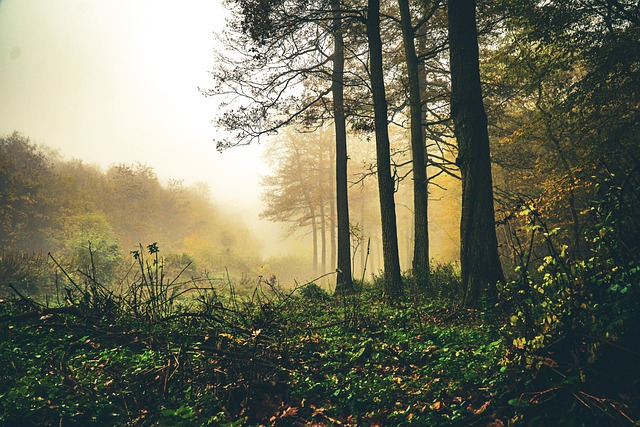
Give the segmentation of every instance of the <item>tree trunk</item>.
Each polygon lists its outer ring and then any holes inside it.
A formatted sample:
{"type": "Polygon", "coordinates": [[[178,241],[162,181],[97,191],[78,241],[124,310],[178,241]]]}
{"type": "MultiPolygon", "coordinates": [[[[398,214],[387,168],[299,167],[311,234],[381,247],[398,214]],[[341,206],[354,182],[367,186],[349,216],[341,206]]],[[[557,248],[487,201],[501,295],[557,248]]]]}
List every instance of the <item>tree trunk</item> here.
{"type": "Polygon", "coordinates": [[[312,238],[313,251],[312,262],[312,269],[314,278],[318,277],[318,237],[316,220],[315,215],[311,212],[312,238]]]}
{"type": "Polygon", "coordinates": [[[336,292],[351,292],[353,288],[351,268],[348,193],[347,170],[347,148],[346,123],[344,109],[344,47],[342,23],[342,16],[339,0],[332,0],[331,4],[332,8],[334,48],[332,86],[336,149],[336,195],[338,232],[337,236],[338,244],[336,292]]]}
{"type": "MultiPolygon", "coordinates": [[[[365,224],[365,211],[364,213],[365,206],[365,202],[363,193],[361,190],[361,196],[360,221],[360,226],[364,236],[365,224]]],[[[364,272],[365,268],[366,256],[367,255],[365,251],[361,251],[360,256],[360,271],[364,272]]],[[[362,279],[365,280],[364,273],[363,273],[362,279]]]]}
{"type": "Polygon", "coordinates": [[[427,185],[425,144],[423,136],[422,123],[422,105],[420,88],[419,63],[415,47],[415,37],[408,0],[398,0],[401,18],[401,22],[409,86],[410,122],[412,157],[413,179],[414,214],[414,238],[412,267],[414,276],[418,282],[427,284],[429,272],[429,247],[427,205],[427,185]]]}
{"type": "MultiPolygon", "coordinates": [[[[329,197],[330,219],[330,267],[333,272],[336,268],[337,257],[336,234],[336,202],[335,179],[335,168],[330,168],[330,193],[329,197]]],[[[333,148],[329,153],[329,160],[328,164],[332,165],[335,154],[335,150],[333,148]]]]}
{"type": "Polygon", "coordinates": [[[335,204],[335,194],[332,195],[331,204],[330,231],[330,267],[331,271],[335,271],[337,264],[337,244],[336,240],[337,238],[336,229],[335,204]]]}
{"type": "Polygon", "coordinates": [[[320,216],[321,252],[321,274],[326,274],[327,270],[327,253],[326,222],[327,220],[325,210],[325,203],[324,196],[322,193],[319,201],[320,205],[320,216]]]}
{"type": "MultiPolygon", "coordinates": [[[[429,155],[427,147],[427,132],[426,123],[428,123],[427,116],[427,106],[425,101],[428,97],[427,90],[427,78],[426,67],[424,61],[418,61],[419,86],[421,103],[421,119],[423,123],[421,127],[422,139],[425,148],[424,152],[425,156],[425,189],[426,193],[425,200],[425,209],[427,236],[427,241],[426,245],[427,257],[430,261],[429,240],[429,201],[428,197],[429,193],[429,181],[428,176],[429,166],[429,155]]],[[[418,39],[417,55],[422,55],[426,50],[426,42],[427,36],[426,29],[426,24],[424,21],[421,26],[417,29],[417,41],[418,39]]],[[[422,17],[427,17],[426,9],[428,2],[424,3],[425,12],[422,17]]]]}
{"type": "Polygon", "coordinates": [[[464,303],[468,306],[476,306],[482,297],[493,298],[496,294],[496,283],[505,281],[498,253],[493,198],[491,168],[487,119],[483,103],[479,67],[479,56],[475,12],[475,0],[448,0],[448,27],[450,47],[450,59],[452,92],[451,97],[451,115],[454,122],[459,155],[457,161],[462,177],[462,213],[460,233],[461,243],[461,252],[460,256],[462,280],[464,290],[464,303]]]}
{"type": "Polygon", "coordinates": [[[379,189],[382,229],[383,257],[385,281],[385,292],[389,300],[393,302],[398,301],[402,294],[403,288],[399,262],[396,217],[394,195],[394,182],[391,174],[390,155],[390,145],[388,131],[387,104],[386,99],[382,57],[382,45],[380,31],[380,0],[368,0],[367,34],[369,45],[371,86],[373,99],[377,162],[378,185],[379,189]]]}

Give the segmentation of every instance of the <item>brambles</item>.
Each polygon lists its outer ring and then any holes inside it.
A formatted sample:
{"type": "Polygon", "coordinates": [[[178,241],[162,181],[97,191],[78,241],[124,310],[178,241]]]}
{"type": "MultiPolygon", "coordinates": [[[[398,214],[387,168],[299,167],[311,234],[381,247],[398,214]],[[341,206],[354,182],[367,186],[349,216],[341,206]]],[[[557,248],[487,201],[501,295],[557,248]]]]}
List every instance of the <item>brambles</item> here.
{"type": "MultiPolygon", "coordinates": [[[[376,286],[364,283],[357,292],[330,296],[313,282],[291,290],[282,289],[274,278],[256,280],[253,292],[239,292],[233,282],[210,278],[178,280],[189,264],[169,275],[157,245],[152,244],[133,253],[136,272],[121,289],[111,291],[95,282],[69,287],[66,301],[54,306],[19,297],[0,301],[0,425],[49,425],[54,424],[227,426],[380,425],[519,425],[540,415],[569,410],[564,419],[605,419],[613,414],[619,421],[621,412],[633,417],[634,409],[612,393],[604,397],[590,393],[593,383],[602,379],[592,368],[603,366],[606,344],[585,338],[614,317],[601,316],[590,322],[589,311],[575,294],[564,294],[567,275],[551,274],[561,261],[577,274],[590,266],[577,267],[566,258],[545,260],[543,280],[531,278],[523,289],[514,282],[501,292],[517,311],[526,296],[531,310],[505,318],[491,313],[459,307],[452,303],[461,294],[457,265],[435,266],[430,284],[434,299],[418,298],[390,306],[376,286]],[[591,404],[601,403],[602,413],[577,405],[572,393],[591,404]],[[582,365],[571,365],[562,355],[575,355],[582,365]],[[568,312],[574,318],[573,329],[567,328],[568,312]],[[545,398],[558,407],[544,406],[545,398]]],[[[605,293],[612,298],[623,291],[609,288],[605,293]]],[[[609,343],[621,343],[611,332],[609,343]]],[[[622,317],[622,327],[632,318],[622,317]]]]}
{"type": "Polygon", "coordinates": [[[7,285],[12,285],[21,293],[35,294],[51,292],[53,289],[52,269],[50,264],[45,256],[38,254],[8,252],[0,254],[0,287],[0,297],[5,297],[12,293],[7,285]]]}
{"type": "Polygon", "coordinates": [[[509,337],[511,348],[507,357],[521,366],[523,378],[530,377],[531,382],[515,404],[523,414],[562,423],[630,423],[638,409],[637,405],[640,370],[637,360],[639,347],[637,339],[640,272],[637,243],[637,204],[623,203],[623,199],[635,200],[640,193],[636,175],[627,176],[624,186],[615,186],[608,179],[598,185],[590,207],[585,213],[590,215],[590,221],[584,232],[584,244],[589,252],[583,259],[580,253],[571,253],[569,246],[564,243],[566,236],[560,228],[550,230],[534,205],[523,206],[517,217],[524,221],[528,244],[512,246],[520,265],[516,267],[517,277],[502,289],[501,295],[510,315],[510,325],[503,328],[509,337]]]}
{"type": "Polygon", "coordinates": [[[0,424],[27,423],[34,425],[64,424],[159,425],[304,425],[310,421],[322,425],[383,422],[395,425],[429,423],[446,426],[457,420],[488,417],[501,380],[498,376],[501,341],[487,317],[474,311],[455,311],[414,304],[391,307],[383,303],[379,292],[365,288],[353,295],[332,297],[312,283],[299,290],[283,291],[274,279],[258,281],[252,294],[240,296],[231,282],[197,282],[167,277],[157,244],[133,252],[137,275],[132,275],[130,284],[109,294],[101,285],[71,287],[70,298],[59,307],[24,303],[19,297],[0,302],[0,361],[0,407],[0,424]],[[458,318],[457,326],[446,322],[458,318]]]}

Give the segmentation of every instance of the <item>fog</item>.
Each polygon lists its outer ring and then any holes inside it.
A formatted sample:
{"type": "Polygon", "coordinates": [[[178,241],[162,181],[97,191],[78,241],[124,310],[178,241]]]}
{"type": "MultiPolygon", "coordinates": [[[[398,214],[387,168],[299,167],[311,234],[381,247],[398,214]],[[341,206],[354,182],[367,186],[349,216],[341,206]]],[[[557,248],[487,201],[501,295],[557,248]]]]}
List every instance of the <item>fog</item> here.
{"type": "Polygon", "coordinates": [[[70,0],[51,2],[24,0],[3,0],[0,5],[0,132],[5,135],[17,130],[39,143],[58,149],[66,157],[80,159],[106,168],[115,163],[139,161],[151,165],[162,179],[179,178],[189,183],[206,182],[211,186],[214,198],[222,203],[237,206],[240,213],[250,207],[254,215],[259,176],[264,170],[259,146],[218,153],[212,140],[218,131],[210,124],[217,107],[215,101],[203,97],[197,89],[210,83],[209,72],[213,66],[214,32],[224,25],[224,9],[215,1],[188,1],[176,7],[174,3],[145,1],[115,1],[105,2],[70,0]]]}
{"type": "MultiPolygon", "coordinates": [[[[224,8],[216,0],[191,0],[175,6],[173,2],[61,0],[46,2],[39,0],[0,0],[0,137],[9,137],[15,130],[33,143],[53,149],[61,165],[70,164],[74,158],[108,176],[117,166],[146,167],[165,189],[179,181],[184,189],[206,191],[199,195],[218,213],[213,223],[217,228],[204,237],[228,240],[225,245],[252,260],[246,274],[267,274],[285,269],[283,260],[294,259],[294,266],[310,265],[306,272],[293,274],[293,279],[305,281],[322,272],[311,267],[312,250],[309,230],[302,228],[283,238],[287,224],[277,224],[261,218],[263,188],[260,184],[278,165],[265,162],[265,143],[217,152],[213,140],[221,135],[210,123],[218,108],[216,101],[202,96],[197,87],[209,87],[216,40],[213,33],[224,27],[224,8]]],[[[454,191],[447,193],[434,187],[431,196],[431,245],[433,257],[444,260],[455,259],[457,252],[457,205],[454,191]]],[[[357,277],[364,269],[363,249],[371,237],[367,273],[381,269],[380,243],[375,230],[377,206],[373,195],[367,202],[367,208],[352,218],[355,224],[367,220],[362,233],[363,239],[354,258],[357,277]]],[[[410,267],[411,229],[410,194],[402,189],[397,195],[402,268],[410,267]]],[[[191,250],[199,244],[192,238],[190,247],[180,247],[176,242],[189,236],[174,236],[169,248],[176,251],[191,250]]],[[[136,244],[134,237],[155,237],[147,234],[132,234],[120,238],[124,250],[136,244]]],[[[368,178],[365,187],[351,189],[355,201],[358,190],[371,193],[376,183],[368,178]]],[[[353,173],[367,158],[354,156],[353,173]]],[[[457,184],[448,182],[443,186],[453,188],[457,184]]],[[[272,274],[284,275],[282,270],[272,274]]]]}
{"type": "Polygon", "coordinates": [[[5,135],[17,130],[38,143],[57,149],[66,158],[78,158],[105,168],[121,162],[141,162],[151,166],[162,180],[183,179],[187,185],[202,181],[211,187],[213,199],[251,222],[257,221],[258,211],[259,176],[264,173],[260,145],[218,153],[212,141],[219,131],[213,128],[211,120],[217,108],[215,101],[203,97],[197,89],[210,83],[209,72],[213,66],[214,33],[224,25],[224,10],[217,1],[188,1],[176,8],[171,2],[133,1],[117,1],[105,2],[70,0],[47,2],[27,0],[2,0],[0,7],[0,134],[5,135]]]}

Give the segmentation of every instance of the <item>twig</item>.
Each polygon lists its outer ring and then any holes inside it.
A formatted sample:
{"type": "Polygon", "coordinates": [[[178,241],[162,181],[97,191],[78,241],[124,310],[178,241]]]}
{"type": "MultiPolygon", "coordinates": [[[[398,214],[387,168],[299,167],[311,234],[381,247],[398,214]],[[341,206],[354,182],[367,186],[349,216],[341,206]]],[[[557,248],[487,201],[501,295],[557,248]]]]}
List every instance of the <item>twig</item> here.
{"type": "Polygon", "coordinates": [[[35,309],[38,310],[40,305],[40,307],[45,307],[39,304],[38,304],[30,298],[26,297],[19,292],[13,285],[9,283],[8,286],[11,290],[25,302],[35,309]]]}

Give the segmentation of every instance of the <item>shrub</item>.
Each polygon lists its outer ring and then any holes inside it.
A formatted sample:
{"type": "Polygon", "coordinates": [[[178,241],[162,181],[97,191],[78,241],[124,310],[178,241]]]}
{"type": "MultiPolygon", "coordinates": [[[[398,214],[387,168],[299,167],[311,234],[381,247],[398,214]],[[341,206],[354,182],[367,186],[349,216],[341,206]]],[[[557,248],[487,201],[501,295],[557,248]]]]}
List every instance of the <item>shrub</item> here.
{"type": "Polygon", "coordinates": [[[442,262],[432,262],[430,266],[430,272],[429,283],[427,289],[427,297],[433,298],[446,302],[458,303],[462,300],[463,293],[459,263],[453,262],[444,263],[442,262]]]}
{"type": "MultiPolygon", "coordinates": [[[[570,248],[562,242],[562,229],[549,230],[537,209],[529,207],[522,210],[519,216],[526,218],[527,241],[538,242],[537,251],[544,255],[537,258],[534,254],[534,244],[525,247],[526,253],[517,254],[515,258],[523,261],[516,269],[516,278],[501,289],[501,298],[510,312],[510,325],[504,328],[512,345],[510,357],[531,372],[534,382],[531,388],[547,390],[545,400],[553,402],[558,409],[571,414],[571,421],[579,425],[579,420],[593,421],[594,411],[585,410],[590,407],[602,409],[598,414],[618,420],[625,418],[619,409],[630,403],[597,397],[615,389],[615,399],[622,398],[632,400],[637,393],[637,378],[639,374],[636,355],[640,347],[636,337],[639,324],[640,258],[637,242],[638,225],[638,208],[622,202],[626,196],[624,186],[615,186],[605,182],[597,185],[596,195],[588,212],[592,219],[585,229],[585,240],[589,251],[584,259],[570,252],[570,248]]],[[[533,391],[528,397],[520,400],[525,404],[537,403],[537,394],[533,391]]],[[[635,185],[633,191],[635,199],[640,192],[640,185],[635,185]]],[[[555,419],[556,422],[568,423],[568,419],[555,419]]]]}
{"type": "Polygon", "coordinates": [[[41,254],[34,254],[9,252],[0,255],[0,296],[13,294],[9,286],[13,286],[19,292],[28,295],[38,295],[51,293],[53,286],[52,271],[46,256],[41,254]]]}
{"type": "Polygon", "coordinates": [[[299,291],[301,296],[306,299],[313,300],[327,300],[331,298],[328,292],[315,283],[311,282],[303,286],[299,291]]]}

